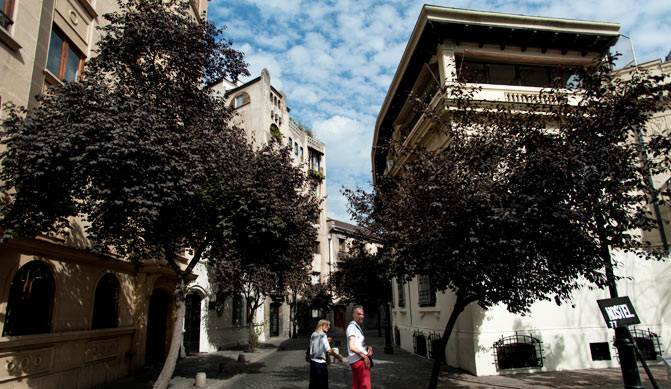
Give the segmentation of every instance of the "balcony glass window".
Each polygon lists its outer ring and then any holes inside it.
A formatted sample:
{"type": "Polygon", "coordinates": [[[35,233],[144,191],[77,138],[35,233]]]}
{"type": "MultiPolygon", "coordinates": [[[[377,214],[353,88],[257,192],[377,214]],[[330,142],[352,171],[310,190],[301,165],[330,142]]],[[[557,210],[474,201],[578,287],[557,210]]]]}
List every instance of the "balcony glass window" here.
{"type": "Polygon", "coordinates": [[[493,84],[508,85],[518,85],[519,83],[517,78],[515,66],[508,64],[489,64],[489,83],[493,84]]]}
{"type": "Polygon", "coordinates": [[[548,68],[527,66],[518,66],[519,71],[520,83],[521,85],[530,86],[542,87],[550,85],[551,81],[550,76],[550,71],[548,68]]]}
{"type": "Polygon", "coordinates": [[[568,70],[562,72],[561,74],[557,73],[559,69],[555,67],[535,65],[522,65],[502,63],[490,63],[466,60],[463,60],[458,69],[460,80],[469,83],[477,83],[503,85],[530,86],[535,87],[547,87],[551,85],[553,75],[560,75],[563,83],[566,84],[572,73],[568,70]]]}

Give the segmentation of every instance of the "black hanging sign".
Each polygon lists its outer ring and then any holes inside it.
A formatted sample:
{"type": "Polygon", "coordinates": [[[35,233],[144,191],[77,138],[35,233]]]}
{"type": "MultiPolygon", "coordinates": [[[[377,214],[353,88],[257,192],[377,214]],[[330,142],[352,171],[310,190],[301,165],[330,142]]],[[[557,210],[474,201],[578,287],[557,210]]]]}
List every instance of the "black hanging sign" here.
{"type": "Polygon", "coordinates": [[[615,328],[641,323],[630,300],[626,295],[622,297],[607,299],[597,300],[601,312],[609,328],[615,328]]]}

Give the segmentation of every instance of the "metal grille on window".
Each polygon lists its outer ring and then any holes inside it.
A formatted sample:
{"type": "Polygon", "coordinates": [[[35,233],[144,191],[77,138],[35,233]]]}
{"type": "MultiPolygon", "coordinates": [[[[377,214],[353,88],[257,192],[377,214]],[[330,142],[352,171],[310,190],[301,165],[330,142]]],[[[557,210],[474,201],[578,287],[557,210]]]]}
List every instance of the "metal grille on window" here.
{"type": "Polygon", "coordinates": [[[413,352],[418,355],[426,357],[427,355],[427,347],[426,338],[421,330],[415,330],[413,333],[413,352]]]}
{"type": "Polygon", "coordinates": [[[543,367],[542,342],[538,339],[530,335],[520,335],[516,332],[514,336],[503,337],[493,344],[493,348],[495,360],[498,369],[529,368],[538,368],[543,367]]]}
{"type": "Polygon", "coordinates": [[[428,337],[428,354],[430,359],[436,359],[440,358],[441,362],[445,362],[444,353],[442,356],[440,350],[441,337],[439,333],[435,332],[431,332],[428,337]]]}
{"type": "Polygon", "coordinates": [[[398,307],[405,307],[404,288],[404,283],[399,280],[397,280],[397,291],[398,303],[398,307]]]}
{"type": "Polygon", "coordinates": [[[430,280],[430,276],[426,275],[420,275],[418,279],[419,289],[419,306],[422,307],[431,306],[435,306],[436,302],[436,298],[435,291],[430,280]]]}
{"type": "Polygon", "coordinates": [[[649,329],[645,330],[640,330],[633,327],[630,331],[644,359],[644,360],[651,361],[657,360],[657,356],[662,354],[659,340],[659,336],[655,333],[651,332],[649,329]]]}

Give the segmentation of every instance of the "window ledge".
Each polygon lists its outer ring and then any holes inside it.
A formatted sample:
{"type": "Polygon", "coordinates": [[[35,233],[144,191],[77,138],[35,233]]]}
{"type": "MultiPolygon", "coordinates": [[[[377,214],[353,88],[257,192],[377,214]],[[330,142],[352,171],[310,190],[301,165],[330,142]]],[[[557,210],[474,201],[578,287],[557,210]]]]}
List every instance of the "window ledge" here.
{"type": "Polygon", "coordinates": [[[393,311],[395,313],[407,314],[407,309],[405,308],[394,308],[393,311]]]}
{"type": "Polygon", "coordinates": [[[78,0],[79,4],[83,7],[92,19],[94,19],[99,16],[98,15],[91,3],[87,0],[78,0]]]}
{"type": "Polygon", "coordinates": [[[60,87],[64,85],[64,82],[51,73],[48,69],[44,69],[45,81],[49,86],[56,86],[60,87]]]}
{"type": "Polygon", "coordinates": [[[417,312],[420,318],[424,318],[424,316],[428,314],[428,315],[433,316],[437,319],[440,319],[440,314],[441,312],[439,308],[440,307],[434,306],[430,307],[419,307],[417,312]]]}
{"type": "Polygon", "coordinates": [[[0,27],[0,41],[1,41],[7,45],[11,50],[16,51],[17,51],[22,48],[22,47],[6,29],[2,27],[0,27]]]}

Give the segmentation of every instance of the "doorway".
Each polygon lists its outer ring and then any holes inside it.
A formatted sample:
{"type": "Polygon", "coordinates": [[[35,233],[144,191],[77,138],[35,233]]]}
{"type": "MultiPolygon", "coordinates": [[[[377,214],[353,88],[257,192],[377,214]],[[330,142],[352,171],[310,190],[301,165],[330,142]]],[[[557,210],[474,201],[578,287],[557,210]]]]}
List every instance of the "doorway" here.
{"type": "Polygon", "coordinates": [[[156,363],[163,363],[165,357],[166,347],[167,322],[171,296],[166,292],[155,288],[150,298],[147,319],[147,329],[145,355],[145,365],[150,365],[156,363]]]}
{"type": "Polygon", "coordinates": [[[335,321],[334,326],[340,328],[345,328],[345,307],[343,306],[336,306],[335,312],[335,316],[334,321],[335,321]]]}
{"type": "Polygon", "coordinates": [[[271,337],[275,336],[279,336],[279,316],[280,304],[274,303],[270,303],[270,335],[271,337]]]}
{"type": "Polygon", "coordinates": [[[185,304],[186,308],[184,330],[184,345],[186,354],[193,354],[199,352],[201,320],[201,297],[196,293],[192,292],[187,294],[185,304]]]}

